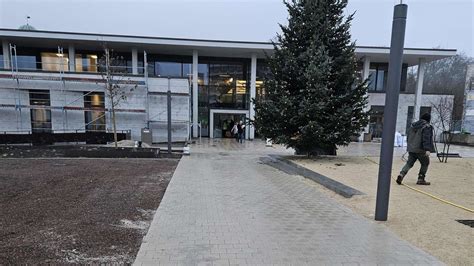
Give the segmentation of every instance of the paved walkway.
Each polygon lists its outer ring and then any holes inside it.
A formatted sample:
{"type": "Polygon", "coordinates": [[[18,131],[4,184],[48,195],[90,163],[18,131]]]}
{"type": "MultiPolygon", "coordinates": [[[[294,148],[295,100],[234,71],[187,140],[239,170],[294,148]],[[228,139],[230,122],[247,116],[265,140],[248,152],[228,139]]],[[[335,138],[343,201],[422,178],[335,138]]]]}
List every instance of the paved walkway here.
{"type": "Polygon", "coordinates": [[[232,141],[215,142],[207,141],[191,148],[192,155],[181,160],[175,172],[149,230],[142,244],[134,265],[243,265],[252,264],[256,265],[273,264],[283,265],[360,264],[424,264],[429,265],[440,264],[435,258],[395,236],[383,226],[358,215],[324,195],[315,188],[306,184],[300,177],[288,175],[266,165],[259,163],[259,158],[268,153],[289,153],[283,149],[265,148],[263,143],[258,141],[248,142],[242,145],[232,141]]]}

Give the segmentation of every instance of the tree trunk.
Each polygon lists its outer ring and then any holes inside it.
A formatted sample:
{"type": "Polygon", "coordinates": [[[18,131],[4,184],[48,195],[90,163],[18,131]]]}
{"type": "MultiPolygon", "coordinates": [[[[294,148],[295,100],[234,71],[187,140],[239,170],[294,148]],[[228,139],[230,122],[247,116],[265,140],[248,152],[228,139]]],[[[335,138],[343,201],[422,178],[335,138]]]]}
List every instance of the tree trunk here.
{"type": "Polygon", "coordinates": [[[117,137],[116,123],[115,108],[113,101],[113,97],[111,98],[112,100],[112,104],[111,106],[112,110],[112,114],[113,130],[114,140],[115,148],[118,148],[117,137]]]}

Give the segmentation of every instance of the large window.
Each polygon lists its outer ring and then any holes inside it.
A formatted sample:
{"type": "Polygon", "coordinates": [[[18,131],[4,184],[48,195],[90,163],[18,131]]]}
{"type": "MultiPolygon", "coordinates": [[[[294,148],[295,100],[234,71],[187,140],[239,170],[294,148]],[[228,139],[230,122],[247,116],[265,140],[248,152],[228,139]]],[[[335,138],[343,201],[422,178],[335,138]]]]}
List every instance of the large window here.
{"type": "Polygon", "coordinates": [[[369,91],[378,92],[382,92],[386,90],[387,85],[388,69],[388,65],[384,64],[372,64],[371,67],[369,74],[369,91]]]}
{"type": "Polygon", "coordinates": [[[97,72],[98,68],[97,66],[98,62],[98,55],[95,53],[80,53],[75,55],[75,66],[76,72],[97,72]]]}
{"type": "Polygon", "coordinates": [[[369,132],[371,133],[373,138],[379,138],[383,135],[382,134],[384,119],[384,106],[371,106],[371,108],[369,112],[370,116],[369,125],[369,132]]]}
{"type": "Polygon", "coordinates": [[[249,63],[245,60],[233,60],[210,58],[200,58],[200,62],[198,66],[198,81],[199,87],[198,89],[199,115],[198,119],[201,123],[202,131],[202,136],[208,136],[209,132],[209,121],[210,109],[249,109],[249,63]]]}
{"type": "MultiPolygon", "coordinates": [[[[368,84],[369,92],[384,92],[387,90],[388,72],[388,64],[384,63],[371,63],[369,73],[369,80],[368,84]]],[[[405,91],[407,74],[407,65],[403,65],[402,69],[402,73],[400,87],[400,91],[405,91]]]]}
{"type": "Polygon", "coordinates": [[[85,93],[84,96],[85,118],[85,129],[89,131],[106,131],[106,123],[105,110],[104,93],[100,92],[95,93],[85,93]]]}
{"type": "Polygon", "coordinates": [[[50,94],[48,90],[31,90],[29,93],[30,101],[30,105],[38,107],[30,109],[32,133],[47,133],[52,131],[51,114],[51,110],[49,109],[50,103],[50,94]]]}
{"type": "Polygon", "coordinates": [[[68,63],[68,54],[61,54],[49,52],[42,52],[41,55],[41,60],[42,70],[45,71],[68,71],[69,68],[68,63]]]}

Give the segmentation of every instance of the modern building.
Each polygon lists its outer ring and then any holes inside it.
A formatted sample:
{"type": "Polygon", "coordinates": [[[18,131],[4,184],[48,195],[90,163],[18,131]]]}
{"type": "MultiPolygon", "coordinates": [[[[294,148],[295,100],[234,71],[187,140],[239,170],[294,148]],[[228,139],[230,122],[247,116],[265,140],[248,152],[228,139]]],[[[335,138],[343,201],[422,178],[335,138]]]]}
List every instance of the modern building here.
{"type": "MultiPolygon", "coordinates": [[[[131,139],[139,140],[142,128],[151,128],[154,142],[166,141],[167,136],[167,91],[171,90],[172,100],[171,104],[173,141],[184,141],[197,136],[216,138],[228,137],[231,123],[254,118],[254,109],[250,99],[258,99],[264,94],[263,79],[267,71],[264,59],[273,52],[273,45],[268,42],[253,42],[170,38],[26,30],[0,29],[1,46],[0,63],[0,133],[51,134],[82,131],[99,132],[110,131],[112,127],[110,99],[106,95],[100,62],[106,48],[112,51],[114,62],[118,62],[116,74],[123,82],[118,82],[125,91],[129,87],[135,88],[117,107],[117,129],[131,131],[131,139]]],[[[441,95],[423,95],[423,72],[425,63],[455,55],[457,50],[406,48],[404,52],[401,92],[397,122],[397,130],[403,133],[411,120],[420,116],[418,110],[429,111],[432,102],[436,101],[441,95]],[[405,91],[407,67],[419,65],[417,91],[413,95],[405,91]]],[[[389,48],[360,46],[355,49],[360,63],[361,78],[370,78],[369,107],[372,111],[369,128],[375,137],[381,134],[389,58],[389,48]]],[[[250,125],[246,130],[246,138],[251,139],[256,137],[254,128],[250,125]]]]}

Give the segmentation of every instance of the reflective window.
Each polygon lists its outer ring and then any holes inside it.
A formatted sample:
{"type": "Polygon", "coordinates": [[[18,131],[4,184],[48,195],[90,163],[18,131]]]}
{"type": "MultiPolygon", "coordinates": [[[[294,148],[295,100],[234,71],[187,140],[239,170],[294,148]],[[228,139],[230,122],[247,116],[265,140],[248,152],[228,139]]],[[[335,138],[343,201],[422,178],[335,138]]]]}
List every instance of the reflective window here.
{"type": "Polygon", "coordinates": [[[51,132],[52,130],[51,115],[51,111],[48,107],[50,106],[50,94],[49,90],[31,90],[29,93],[30,101],[30,105],[34,106],[38,106],[38,108],[30,108],[31,122],[32,133],[44,133],[51,132]]]}
{"type": "Polygon", "coordinates": [[[188,78],[192,77],[192,64],[190,63],[183,63],[182,66],[183,71],[182,72],[182,76],[186,78],[188,78]]]}
{"type": "Polygon", "coordinates": [[[164,62],[159,61],[155,62],[155,75],[161,77],[182,77],[182,63],[174,62],[164,62]]]}
{"type": "Polygon", "coordinates": [[[69,70],[68,61],[68,54],[62,54],[47,52],[42,52],[41,55],[41,60],[42,70],[45,71],[67,71],[69,70]]]}
{"type": "Polygon", "coordinates": [[[2,54],[0,54],[0,69],[3,69],[4,67],[4,59],[2,54]]]}
{"type": "Polygon", "coordinates": [[[98,57],[97,54],[76,54],[75,57],[75,64],[76,72],[97,72],[98,57]]]}
{"type": "Polygon", "coordinates": [[[104,97],[104,93],[100,92],[95,93],[85,93],[84,97],[85,117],[85,129],[89,131],[105,131],[106,129],[105,104],[104,97]]]}
{"type": "Polygon", "coordinates": [[[18,70],[27,70],[25,71],[31,70],[35,70],[37,69],[37,65],[36,56],[34,55],[17,55],[16,57],[14,56],[12,62],[13,60],[13,65],[14,67],[18,67],[18,70]]]}

